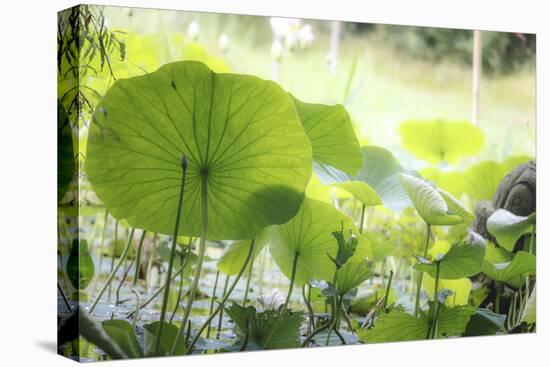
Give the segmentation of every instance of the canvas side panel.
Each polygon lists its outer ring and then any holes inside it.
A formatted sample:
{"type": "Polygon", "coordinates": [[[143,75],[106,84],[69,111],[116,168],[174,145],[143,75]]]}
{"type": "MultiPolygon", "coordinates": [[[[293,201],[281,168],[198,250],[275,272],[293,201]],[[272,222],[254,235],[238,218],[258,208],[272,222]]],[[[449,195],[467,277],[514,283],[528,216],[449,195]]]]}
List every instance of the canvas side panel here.
{"type": "Polygon", "coordinates": [[[57,258],[58,269],[57,278],[57,288],[58,354],[80,361],[80,350],[78,316],[79,296],[78,287],[80,275],[79,266],[79,213],[78,152],[79,147],[78,134],[80,110],[80,89],[79,85],[80,69],[80,28],[81,18],[80,5],[59,12],[57,27],[57,72],[58,76],[57,119],[57,177],[58,181],[57,188],[58,206],[57,231],[58,235],[57,258]]]}

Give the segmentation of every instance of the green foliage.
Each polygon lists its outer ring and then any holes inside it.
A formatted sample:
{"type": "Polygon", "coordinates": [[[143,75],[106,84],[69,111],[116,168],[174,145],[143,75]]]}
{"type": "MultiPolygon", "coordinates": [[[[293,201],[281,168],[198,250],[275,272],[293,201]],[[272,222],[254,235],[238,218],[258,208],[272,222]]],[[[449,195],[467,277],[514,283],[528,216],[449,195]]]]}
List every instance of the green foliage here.
{"type": "Polygon", "coordinates": [[[383,204],[392,210],[399,211],[410,205],[410,201],[399,182],[398,174],[404,170],[395,159],[392,153],[380,147],[372,146],[366,146],[361,148],[363,155],[363,166],[357,175],[350,175],[335,168],[325,165],[315,164],[314,168],[322,183],[335,186],[348,191],[351,193],[366,206],[371,206],[383,204]]]}
{"type": "Polygon", "coordinates": [[[330,205],[316,200],[305,198],[297,215],[285,224],[271,226],[265,229],[265,239],[269,244],[270,251],[282,272],[290,278],[295,254],[298,254],[296,277],[296,283],[301,285],[311,280],[323,280],[332,281],[335,269],[335,265],[331,259],[336,257],[339,245],[331,233],[340,230],[348,231],[354,229],[351,219],[330,205]]]}
{"type": "MultiPolygon", "coordinates": [[[[445,304],[450,307],[456,306],[467,305],[469,304],[470,296],[472,289],[472,281],[468,278],[463,278],[459,279],[441,279],[440,278],[438,288],[451,290],[453,294],[446,299],[445,304]]],[[[431,299],[435,298],[434,292],[435,290],[435,279],[428,274],[425,274],[422,285],[431,299]]]]}
{"type": "MultiPolygon", "coordinates": [[[[155,344],[160,323],[159,320],[151,323],[143,325],[144,331],[144,354],[149,357],[154,356],[164,356],[169,355],[175,343],[177,335],[179,331],[177,327],[170,323],[164,322],[160,341],[160,346],[158,355],[154,355],[155,349],[155,344]]],[[[184,355],[186,351],[185,344],[181,343],[176,347],[174,355],[184,355]]]]}
{"type": "Polygon", "coordinates": [[[423,218],[425,222],[431,225],[453,225],[461,223],[467,220],[471,220],[473,216],[462,204],[448,193],[433,187],[424,180],[402,173],[399,176],[401,184],[409,196],[413,204],[419,215],[423,218]]]}
{"type": "Polygon", "coordinates": [[[124,352],[129,358],[138,358],[143,357],[143,353],[137,339],[134,327],[126,320],[116,320],[106,320],[102,322],[102,326],[105,331],[110,337],[124,352]]]}
{"type": "Polygon", "coordinates": [[[344,231],[334,231],[332,234],[335,238],[337,242],[338,246],[336,257],[333,260],[337,268],[338,269],[342,267],[349,259],[353,257],[357,249],[360,240],[351,233],[347,239],[344,236],[344,231]]]}
{"type": "Polygon", "coordinates": [[[246,341],[246,346],[245,350],[272,349],[278,349],[298,347],[300,342],[300,335],[299,331],[300,325],[303,320],[303,312],[293,312],[291,313],[286,310],[268,310],[261,312],[257,312],[253,306],[243,307],[234,302],[230,306],[226,308],[226,312],[233,321],[237,330],[237,334],[242,342],[246,341]]]}
{"type": "MultiPolygon", "coordinates": [[[[388,313],[381,313],[378,317],[373,327],[368,329],[358,329],[358,335],[361,341],[367,343],[420,340],[426,339],[431,324],[429,314],[422,311],[420,317],[416,317],[407,313],[400,308],[396,308],[388,313]]],[[[438,333],[437,337],[449,337],[462,335],[474,310],[471,308],[462,306],[449,308],[442,305],[438,319],[438,333]]]]}
{"type": "Polygon", "coordinates": [[[472,316],[467,326],[465,334],[467,336],[473,336],[494,335],[498,333],[506,333],[505,323],[506,319],[506,315],[498,314],[491,311],[487,309],[478,308],[472,316]]]}
{"type": "Polygon", "coordinates": [[[363,164],[363,157],[348,113],[344,107],[340,105],[331,106],[327,105],[306,103],[302,102],[291,95],[293,101],[305,131],[311,143],[314,161],[321,164],[329,165],[350,174],[356,174],[363,164]]]}
{"type": "Polygon", "coordinates": [[[336,280],[334,285],[337,290],[339,295],[342,296],[355,289],[356,288],[372,276],[372,262],[365,260],[361,261],[352,261],[348,262],[336,271],[336,280]]]}
{"type": "Polygon", "coordinates": [[[468,122],[459,122],[438,120],[424,121],[411,120],[402,123],[399,128],[403,147],[413,154],[417,158],[424,160],[430,163],[437,163],[444,162],[452,164],[457,163],[461,158],[472,156],[480,152],[484,145],[484,137],[481,129],[468,122]]]}
{"type": "Polygon", "coordinates": [[[527,216],[518,216],[504,209],[498,209],[487,219],[487,229],[496,239],[500,246],[509,251],[513,251],[516,243],[523,234],[532,227],[535,222],[536,218],[535,214],[527,216]]]}
{"type": "Polygon", "coordinates": [[[311,174],[311,148],[290,97],[276,84],[250,76],[214,73],[203,64],[196,62],[178,62],[166,65],[152,73],[115,82],[96,110],[90,130],[87,151],[87,173],[95,192],[116,218],[125,218],[132,226],[162,233],[170,233],[173,229],[182,172],[182,156],[187,158],[187,171],[180,229],[180,234],[197,237],[200,232],[200,195],[206,189],[208,224],[207,239],[238,239],[255,237],[266,225],[284,223],[296,214],[303,197],[303,192],[311,174]],[[204,181],[207,188],[201,188],[204,181]]]}
{"type": "Polygon", "coordinates": [[[496,247],[489,243],[487,246],[487,252],[482,267],[482,272],[494,280],[508,284],[513,287],[518,288],[523,284],[523,276],[535,274],[536,268],[536,258],[535,256],[524,251],[518,251],[515,255],[502,248],[496,247]]]}
{"type": "Polygon", "coordinates": [[[478,235],[472,233],[471,238],[467,241],[463,243],[453,245],[446,254],[432,262],[424,260],[414,266],[415,269],[426,272],[433,278],[435,278],[437,263],[439,261],[439,277],[442,279],[459,279],[475,275],[481,271],[482,265],[486,250],[486,242],[478,235]]]}

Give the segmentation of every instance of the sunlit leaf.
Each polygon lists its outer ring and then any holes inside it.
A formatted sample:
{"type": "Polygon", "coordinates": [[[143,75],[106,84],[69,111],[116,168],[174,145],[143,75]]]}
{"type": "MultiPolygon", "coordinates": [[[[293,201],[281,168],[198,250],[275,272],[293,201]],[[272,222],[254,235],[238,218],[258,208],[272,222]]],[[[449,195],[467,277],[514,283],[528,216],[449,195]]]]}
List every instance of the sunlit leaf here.
{"type": "Polygon", "coordinates": [[[509,251],[513,251],[516,243],[521,236],[532,226],[535,221],[535,215],[525,216],[518,216],[504,209],[498,209],[487,219],[487,229],[496,239],[499,245],[509,251]]]}
{"type": "Polygon", "coordinates": [[[329,105],[305,103],[291,95],[293,101],[305,131],[310,140],[313,152],[313,158],[315,162],[329,165],[350,174],[356,174],[362,166],[363,162],[363,158],[358,141],[353,128],[349,115],[344,107],[340,105],[329,105]]]}
{"type": "Polygon", "coordinates": [[[242,239],[255,237],[266,225],[284,223],[296,214],[302,201],[304,190],[311,174],[311,148],[290,97],[275,83],[250,76],[214,73],[203,64],[196,62],[178,62],[163,66],[155,72],[141,76],[117,81],[96,109],[91,127],[87,151],[87,173],[95,192],[117,219],[125,218],[131,226],[168,234],[173,231],[182,173],[181,162],[183,155],[187,158],[187,171],[180,229],[180,234],[197,237],[200,233],[200,207],[203,176],[206,182],[208,239],[242,239]]]}
{"type": "Polygon", "coordinates": [[[350,175],[335,168],[327,165],[314,164],[314,168],[322,183],[339,187],[350,192],[365,205],[369,206],[382,204],[394,211],[400,211],[410,205],[410,201],[406,193],[401,186],[399,182],[398,174],[404,171],[391,153],[383,148],[374,146],[366,146],[361,148],[363,155],[363,166],[357,175],[350,175]]]}
{"type": "Polygon", "coordinates": [[[361,261],[352,261],[348,262],[342,267],[336,271],[336,279],[335,286],[338,292],[342,296],[356,288],[372,276],[372,263],[365,260],[361,261]]]}
{"type": "Polygon", "coordinates": [[[475,155],[480,152],[484,145],[484,138],[483,133],[480,128],[468,122],[459,122],[438,120],[426,121],[411,120],[402,123],[399,128],[403,146],[417,158],[433,163],[446,162],[451,164],[458,162],[461,158],[475,155]]]}
{"type": "Polygon", "coordinates": [[[435,225],[452,225],[462,223],[465,219],[460,215],[455,213],[451,213],[447,203],[438,191],[424,180],[402,173],[399,176],[401,184],[409,196],[414,206],[418,213],[428,224],[435,225]]]}
{"type": "MultiPolygon", "coordinates": [[[[448,307],[463,305],[468,305],[469,301],[469,297],[472,290],[472,281],[468,278],[463,278],[459,279],[440,279],[438,287],[440,289],[449,289],[454,293],[446,299],[445,303],[448,307]]],[[[430,298],[434,299],[435,281],[428,273],[423,278],[422,286],[426,291],[430,298]]]]}
{"type": "Polygon", "coordinates": [[[305,198],[297,215],[285,224],[271,226],[265,229],[265,236],[270,246],[270,250],[278,266],[285,275],[290,278],[295,255],[298,253],[296,279],[296,283],[301,285],[310,280],[323,280],[332,281],[335,269],[335,265],[331,259],[336,257],[338,245],[331,232],[343,229],[347,233],[353,226],[351,219],[330,205],[313,199],[305,198]]]}
{"type": "Polygon", "coordinates": [[[519,251],[514,255],[501,248],[496,248],[491,243],[487,247],[487,254],[482,267],[482,271],[491,278],[497,281],[506,283],[514,287],[522,286],[523,280],[522,276],[534,274],[536,270],[536,258],[535,256],[524,251],[519,251]]]}
{"type": "MultiPolygon", "coordinates": [[[[452,245],[448,252],[442,256],[439,262],[439,275],[440,279],[459,279],[475,275],[481,271],[482,265],[486,250],[486,243],[479,235],[472,233],[468,240],[463,243],[452,245]]],[[[436,275],[436,261],[431,263],[421,262],[414,266],[417,270],[426,272],[434,279],[436,275]]]]}

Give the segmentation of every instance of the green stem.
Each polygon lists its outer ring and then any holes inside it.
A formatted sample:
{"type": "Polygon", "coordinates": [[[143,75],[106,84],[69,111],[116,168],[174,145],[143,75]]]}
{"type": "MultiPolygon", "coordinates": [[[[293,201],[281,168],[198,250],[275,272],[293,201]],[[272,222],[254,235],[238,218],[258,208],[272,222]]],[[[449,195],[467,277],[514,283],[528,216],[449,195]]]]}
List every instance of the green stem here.
{"type": "MultiPolygon", "coordinates": [[[[141,309],[145,307],[151,303],[165,288],[165,284],[163,284],[149,299],[140,306],[140,310],[141,309]]],[[[185,264],[179,268],[179,270],[174,273],[172,277],[171,282],[175,280],[180,273],[184,270],[185,264]]],[[[131,311],[126,317],[126,318],[130,318],[134,315],[135,311],[131,311]]]]}
{"type": "MultiPolygon", "coordinates": [[[[417,316],[418,318],[420,307],[420,296],[422,285],[423,276],[423,272],[419,272],[418,276],[416,292],[415,305],[415,316],[417,316]]],[[[427,229],[425,245],[423,256],[425,258],[427,255],[429,244],[431,225],[427,223],[427,229]]]]}
{"type": "Polygon", "coordinates": [[[500,295],[501,291],[500,286],[498,283],[496,286],[495,293],[496,291],[495,300],[495,313],[500,314],[500,295]]]}
{"type": "Polygon", "coordinates": [[[253,266],[254,262],[252,261],[250,262],[249,263],[249,267],[245,289],[243,301],[243,307],[245,307],[248,299],[248,295],[250,286],[251,278],[252,278],[253,266]]]}
{"type": "Polygon", "coordinates": [[[120,282],[115,294],[115,306],[118,306],[119,303],[120,291],[124,283],[133,264],[135,260],[135,258],[134,258],[126,269],[120,282]]]}
{"type": "MultiPolygon", "coordinates": [[[[119,222],[117,218],[115,221],[114,240],[113,249],[111,257],[111,266],[110,271],[112,274],[114,267],[116,255],[116,251],[118,240],[118,230],[119,222]]],[[[111,297],[111,287],[109,282],[108,302],[109,301],[110,303],[111,297]]]]}
{"type": "MultiPolygon", "coordinates": [[[[223,314],[224,310],[222,308],[219,314],[219,318],[217,328],[216,339],[220,339],[219,338],[221,332],[223,319],[223,314]]],[[[227,292],[229,285],[230,276],[228,275],[226,275],[222,295],[224,298],[227,293],[227,292]]]]}
{"type": "Polygon", "coordinates": [[[439,314],[440,305],[438,297],[439,286],[440,264],[439,260],[436,263],[435,285],[434,288],[434,312],[432,316],[432,321],[430,333],[431,334],[433,339],[437,338],[436,337],[437,323],[438,314],[439,314]]]}
{"type": "MultiPolygon", "coordinates": [[[[180,278],[178,290],[178,294],[174,309],[169,320],[171,324],[177,312],[177,310],[181,301],[182,297],[183,289],[183,281],[184,279],[183,272],[180,276],[180,278]]],[[[184,259],[183,254],[180,259],[183,268],[187,265],[188,261],[188,257],[184,259]]]]}
{"type": "Polygon", "coordinates": [[[102,270],[103,259],[104,243],[108,220],[108,215],[109,213],[107,209],[105,212],[103,227],[101,235],[100,243],[99,258],[98,269],[98,274],[95,279],[91,294],[92,295],[95,293],[99,276],[102,270]]]}
{"type": "MultiPolygon", "coordinates": [[[[219,269],[216,273],[216,274],[211,301],[209,311],[209,315],[212,315],[214,308],[214,304],[216,297],[217,286],[218,284],[220,272],[219,269]]],[[[211,321],[208,325],[206,337],[210,339],[211,325],[211,321]]]]}
{"type": "Polygon", "coordinates": [[[294,256],[290,281],[289,289],[284,305],[279,309],[279,313],[275,324],[266,340],[263,345],[263,349],[267,346],[271,339],[281,320],[283,315],[287,312],[288,305],[291,297],[295,281],[296,274],[297,270],[297,264],[300,253],[296,252],[294,256]]]}
{"type": "Polygon", "coordinates": [[[104,292],[110,287],[111,283],[115,276],[118,270],[126,258],[132,243],[132,237],[134,229],[132,229],[132,234],[131,234],[118,262],[109,275],[106,281],[100,291],[95,300],[92,304],[90,308],[89,313],[91,315],[96,306],[104,292]]]}
{"type": "Polygon", "coordinates": [[[202,333],[208,326],[214,318],[219,311],[223,308],[229,297],[233,291],[245,270],[247,266],[251,261],[252,255],[254,252],[255,244],[255,240],[252,240],[249,251],[246,258],[244,263],[229,289],[228,290],[219,303],[216,309],[214,310],[195,335],[195,336],[191,342],[187,351],[189,355],[192,351],[194,346],[200,337],[202,333]]]}
{"type": "Polygon", "coordinates": [[[170,354],[173,355],[183,335],[182,335],[189,319],[194,299],[197,291],[203,263],[204,259],[206,245],[207,225],[207,175],[203,173],[201,181],[201,234],[199,244],[199,250],[197,262],[193,279],[190,289],[186,306],[180,328],[170,354]]]}
{"type": "Polygon", "coordinates": [[[331,334],[333,331],[337,333],[343,344],[345,344],[345,341],[337,331],[340,313],[341,313],[342,303],[342,297],[338,296],[334,296],[334,300],[333,311],[334,314],[333,321],[328,332],[327,337],[325,342],[325,346],[329,346],[330,338],[331,334]]]}
{"type": "Polygon", "coordinates": [[[134,288],[137,284],[141,263],[141,257],[142,249],[144,241],[147,231],[143,229],[142,234],[139,243],[137,252],[136,257],[135,272],[133,282],[133,286],[134,288]]]}
{"type": "Polygon", "coordinates": [[[136,300],[135,313],[134,311],[135,316],[133,320],[133,325],[134,329],[136,328],[136,324],[139,318],[139,312],[141,300],[140,293],[133,288],[131,289],[132,293],[136,296],[136,300]]]}
{"type": "Polygon", "coordinates": [[[161,311],[154,350],[154,356],[158,356],[163,326],[166,315],[167,308],[170,289],[170,284],[172,276],[173,266],[177,245],[177,239],[179,232],[180,219],[183,203],[185,184],[185,180],[187,168],[187,161],[184,155],[181,162],[182,174],[179,197],[176,215],[176,219],[172,241],[171,253],[169,261],[165,286],[161,311]]]}
{"type": "Polygon", "coordinates": [[[68,310],[68,312],[72,312],[72,309],[58,281],[57,286],[57,287],[68,310]]]}
{"type": "Polygon", "coordinates": [[[387,304],[388,302],[391,285],[394,273],[393,270],[391,270],[386,290],[383,307],[385,309],[387,308],[387,304]]]}
{"type": "Polygon", "coordinates": [[[359,233],[362,234],[363,232],[364,220],[365,218],[366,206],[364,203],[362,206],[361,212],[361,216],[359,229],[359,233]]]}
{"type": "Polygon", "coordinates": [[[146,273],[145,286],[146,290],[148,291],[150,283],[150,273],[152,269],[154,257],[154,255],[156,251],[158,236],[158,235],[155,231],[153,238],[153,243],[152,247],[148,261],[146,273]]]}
{"type": "Polygon", "coordinates": [[[306,284],[304,284],[302,288],[302,295],[307,308],[308,314],[308,328],[307,333],[310,334],[314,326],[314,313],[310,302],[311,296],[311,287],[309,286],[307,287],[308,289],[307,296],[306,294],[306,284]]]}

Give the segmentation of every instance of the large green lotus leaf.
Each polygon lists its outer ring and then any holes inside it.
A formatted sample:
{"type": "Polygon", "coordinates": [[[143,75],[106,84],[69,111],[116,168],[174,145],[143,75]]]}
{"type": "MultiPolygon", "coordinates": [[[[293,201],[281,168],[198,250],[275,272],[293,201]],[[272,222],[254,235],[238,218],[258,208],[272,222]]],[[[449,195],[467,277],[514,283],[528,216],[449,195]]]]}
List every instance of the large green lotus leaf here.
{"type": "Polygon", "coordinates": [[[447,202],[442,196],[438,190],[425,181],[421,179],[406,174],[400,173],[399,177],[401,184],[409,196],[414,206],[418,213],[428,224],[435,225],[455,225],[463,222],[464,218],[460,214],[450,212],[447,202]]]}
{"type": "Polygon", "coordinates": [[[327,203],[305,198],[297,215],[285,224],[271,226],[265,229],[265,240],[269,242],[271,253],[282,272],[290,279],[295,254],[298,254],[296,276],[295,280],[297,284],[301,285],[311,280],[321,280],[332,281],[335,270],[335,265],[331,259],[336,257],[338,247],[337,240],[333,237],[332,232],[339,231],[343,228],[346,234],[354,226],[351,219],[327,203]]]}
{"type": "MultiPolygon", "coordinates": [[[[166,322],[163,324],[161,337],[160,338],[160,346],[158,355],[154,355],[159,326],[160,326],[160,321],[156,321],[151,323],[143,325],[144,331],[144,354],[149,357],[154,356],[162,356],[169,355],[175,343],[179,330],[176,326],[170,323],[166,322]]],[[[180,343],[175,350],[175,355],[182,355],[186,352],[184,344],[180,343]]]]}
{"type": "MultiPolygon", "coordinates": [[[[440,279],[438,286],[439,290],[444,289],[450,289],[453,293],[451,296],[446,298],[445,303],[448,306],[468,305],[469,301],[469,297],[472,290],[472,281],[468,278],[463,278],[461,279],[440,279]]],[[[434,299],[435,283],[435,279],[428,274],[423,277],[422,287],[423,286],[430,298],[434,299]]]]}
{"type": "MultiPolygon", "coordinates": [[[[481,271],[486,249],[486,244],[482,237],[472,232],[467,241],[463,243],[452,245],[448,252],[441,257],[439,261],[439,279],[459,279],[475,275],[481,271]]],[[[436,262],[420,262],[414,266],[415,269],[426,272],[434,279],[436,275],[436,262]]]]}
{"type": "Polygon", "coordinates": [[[519,251],[514,255],[501,248],[494,247],[494,245],[490,244],[487,247],[487,254],[482,266],[482,271],[492,279],[501,282],[506,283],[514,287],[520,287],[523,283],[523,276],[528,275],[535,274],[536,270],[536,256],[535,256],[524,251],[519,251]]]}
{"type": "MultiPolygon", "coordinates": [[[[399,308],[397,308],[388,313],[381,313],[372,328],[356,330],[361,341],[368,343],[390,342],[420,340],[426,339],[427,334],[430,327],[430,318],[427,313],[422,312],[420,317],[416,317],[407,313],[399,308]]],[[[466,327],[471,316],[474,312],[473,308],[466,306],[459,306],[450,308],[445,306],[441,306],[438,321],[437,338],[446,337],[459,336],[463,334],[466,327]]]]}
{"type": "Polygon", "coordinates": [[[501,181],[509,171],[508,167],[506,165],[492,161],[483,161],[472,166],[467,169],[464,174],[465,184],[465,191],[473,200],[492,200],[494,194],[501,181]]]}
{"type": "Polygon", "coordinates": [[[372,263],[366,260],[361,261],[349,261],[336,271],[336,278],[335,287],[340,295],[344,295],[357,287],[372,276],[372,263]]]}
{"type": "Polygon", "coordinates": [[[374,146],[366,146],[361,148],[363,156],[363,166],[357,175],[350,175],[342,171],[328,165],[314,163],[314,168],[322,183],[339,187],[349,191],[359,200],[367,206],[383,204],[390,209],[394,211],[400,211],[411,204],[406,192],[404,191],[399,182],[398,174],[404,170],[395,159],[392,153],[380,147],[374,146]]]}
{"type": "Polygon", "coordinates": [[[74,176],[76,170],[74,149],[70,122],[64,107],[58,100],[57,109],[57,127],[58,131],[57,138],[57,191],[58,201],[62,201],[63,198],[74,176]]]}
{"type": "Polygon", "coordinates": [[[535,222],[535,216],[534,214],[527,216],[518,216],[504,209],[498,209],[487,219],[487,229],[496,239],[499,245],[509,251],[513,251],[515,245],[518,240],[535,222]]]}
{"type": "Polygon", "coordinates": [[[109,336],[124,352],[129,358],[139,358],[144,356],[136,336],[135,328],[126,320],[114,320],[106,320],[101,323],[104,330],[109,336]]]}
{"type": "Polygon", "coordinates": [[[382,234],[374,232],[364,232],[360,237],[360,243],[364,241],[369,244],[372,253],[372,257],[366,256],[376,262],[384,260],[387,257],[392,255],[395,251],[397,247],[395,241],[391,239],[386,239],[382,234]]]}
{"type": "Polygon", "coordinates": [[[299,347],[300,341],[300,326],[303,319],[303,312],[297,312],[289,313],[285,310],[281,315],[278,310],[268,310],[261,312],[257,312],[253,306],[243,307],[232,301],[231,307],[226,308],[227,315],[233,320],[236,327],[237,334],[240,339],[247,339],[247,350],[256,349],[278,349],[299,347]]]}
{"type": "MultiPolygon", "coordinates": [[[[228,246],[218,261],[217,268],[222,272],[229,275],[234,275],[238,274],[246,259],[250,250],[251,242],[250,240],[243,240],[232,243],[228,246]]],[[[256,258],[263,248],[265,244],[265,241],[256,241],[254,252],[252,255],[252,261],[256,258]]]]}
{"type": "Polygon", "coordinates": [[[355,134],[351,120],[345,108],[340,105],[329,105],[306,103],[302,102],[291,95],[293,101],[305,131],[310,140],[313,152],[313,158],[315,162],[329,165],[350,174],[356,174],[362,166],[363,159],[358,140],[355,134]]]}
{"type": "Polygon", "coordinates": [[[526,322],[528,324],[532,324],[536,323],[536,286],[529,297],[529,298],[522,314],[521,320],[522,322],[526,322]]]}
{"type": "Polygon", "coordinates": [[[452,164],[458,162],[461,158],[475,155],[480,152],[484,145],[484,138],[483,133],[480,128],[468,122],[458,122],[438,120],[424,121],[411,120],[403,122],[400,126],[399,130],[404,148],[413,154],[417,158],[433,163],[446,162],[452,164]]]}
{"type": "Polygon", "coordinates": [[[131,226],[169,234],[173,231],[177,208],[182,173],[181,162],[183,154],[187,159],[188,168],[186,176],[184,200],[181,217],[180,234],[199,237],[200,232],[202,177],[206,177],[208,239],[243,239],[255,237],[267,225],[284,223],[296,214],[303,199],[303,192],[311,174],[311,147],[290,97],[277,84],[251,76],[214,73],[202,63],[186,61],[169,64],[150,74],[117,81],[96,109],[90,130],[87,152],[87,173],[96,193],[117,219],[125,218],[131,226]]]}
{"type": "Polygon", "coordinates": [[[325,202],[330,204],[333,202],[333,198],[335,189],[329,186],[322,184],[317,174],[314,171],[311,176],[310,180],[306,188],[306,197],[325,202]]]}

